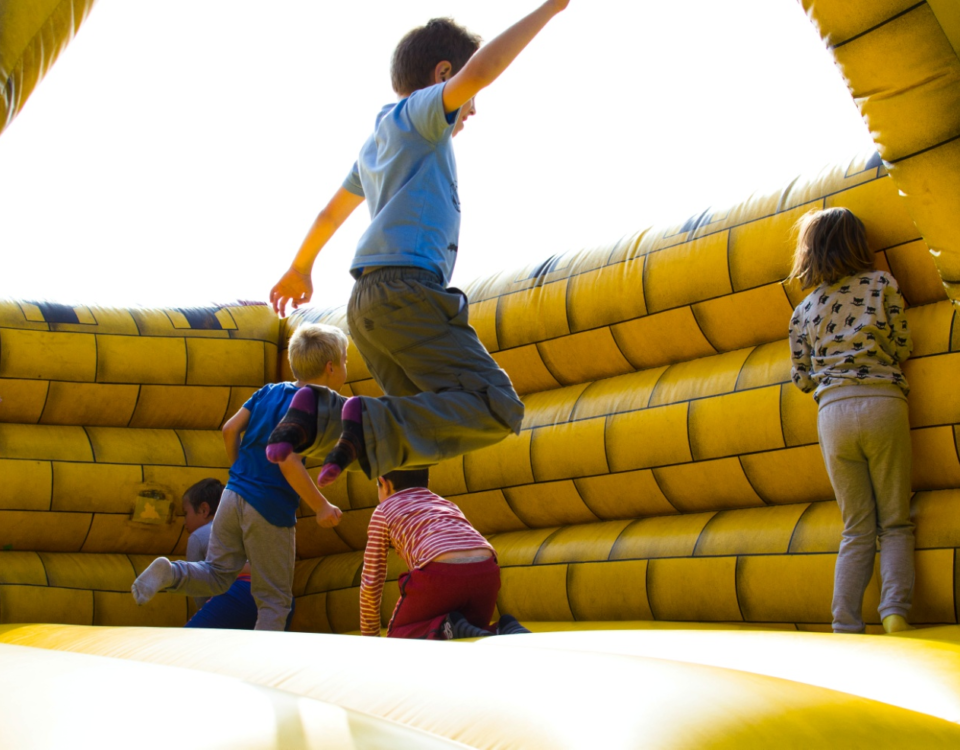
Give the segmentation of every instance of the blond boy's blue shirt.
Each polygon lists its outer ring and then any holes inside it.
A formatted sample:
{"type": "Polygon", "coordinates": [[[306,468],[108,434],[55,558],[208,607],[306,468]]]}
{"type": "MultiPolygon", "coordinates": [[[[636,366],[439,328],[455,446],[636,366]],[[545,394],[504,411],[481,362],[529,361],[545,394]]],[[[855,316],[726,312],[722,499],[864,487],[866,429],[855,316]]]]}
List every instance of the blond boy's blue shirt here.
{"type": "Polygon", "coordinates": [[[459,241],[460,217],[456,165],[452,145],[452,135],[458,112],[444,113],[442,83],[417,91],[397,103],[384,107],[379,114],[374,132],[364,145],[352,171],[343,184],[345,189],[365,198],[371,217],[371,224],[359,241],[350,272],[357,278],[367,266],[412,266],[437,273],[445,286],[449,283],[455,264],[459,241]]]}
{"type": "Polygon", "coordinates": [[[237,458],[230,468],[228,481],[226,488],[238,494],[270,523],[279,527],[290,527],[296,525],[296,513],[300,503],[299,496],[289,485],[278,466],[267,459],[265,451],[269,436],[286,412],[298,388],[293,382],[268,383],[253,394],[243,406],[250,412],[248,425],[243,435],[237,458]]]}

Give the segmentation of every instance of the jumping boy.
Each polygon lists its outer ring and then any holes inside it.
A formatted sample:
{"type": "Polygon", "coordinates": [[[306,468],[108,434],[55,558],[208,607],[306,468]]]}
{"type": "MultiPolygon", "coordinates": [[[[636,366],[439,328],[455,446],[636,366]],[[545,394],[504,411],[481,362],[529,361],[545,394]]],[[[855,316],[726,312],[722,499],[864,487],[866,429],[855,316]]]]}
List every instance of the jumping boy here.
{"type": "Polygon", "coordinates": [[[366,636],[379,636],[382,592],[386,574],[388,547],[393,546],[410,571],[400,576],[399,583],[401,593],[388,626],[388,637],[442,640],[529,632],[510,615],[503,615],[495,627],[490,625],[500,586],[500,575],[493,547],[469,522],[455,504],[428,490],[428,469],[393,472],[378,478],[378,505],[370,520],[360,587],[361,633],[366,636]]]}
{"type": "Polygon", "coordinates": [[[435,19],[405,35],[394,52],[390,77],[399,102],[385,106],[350,175],[316,219],[288,271],[270,292],[274,309],[282,316],[289,301],[295,308],[313,295],[310,274],[317,255],[346,218],[366,199],[372,222],[360,241],[350,271],[357,280],[348,304],[348,323],[355,345],[386,397],[351,397],[338,412],[309,389],[302,389],[269,441],[268,456],[278,462],[293,452],[323,455],[339,431],[341,437],[327,456],[317,484],[330,484],[355,459],[369,477],[381,476],[399,467],[423,467],[497,442],[520,429],[524,409],[506,373],[491,358],[468,323],[467,299],[460,290],[448,288],[459,246],[460,207],[452,139],[475,112],[474,97],[500,75],[539,31],[568,4],[568,0],[549,0],[478,51],[480,39],[448,19],[435,19]]]}
{"type": "Polygon", "coordinates": [[[333,326],[303,325],[290,338],[288,358],[297,383],[270,383],[258,390],[222,428],[230,466],[229,479],[214,517],[206,560],[198,562],[173,561],[160,556],[135,580],[131,591],[140,606],[163,590],[191,596],[216,596],[228,590],[248,559],[251,565],[251,591],[258,607],[256,630],[283,630],[291,608],[294,567],[296,514],[301,496],[316,513],[316,522],[324,528],[338,524],[341,512],[320,494],[298,456],[292,455],[278,466],[265,459],[266,440],[288,407],[298,389],[308,384],[331,393],[342,387],[346,377],[346,334],[333,326]]]}

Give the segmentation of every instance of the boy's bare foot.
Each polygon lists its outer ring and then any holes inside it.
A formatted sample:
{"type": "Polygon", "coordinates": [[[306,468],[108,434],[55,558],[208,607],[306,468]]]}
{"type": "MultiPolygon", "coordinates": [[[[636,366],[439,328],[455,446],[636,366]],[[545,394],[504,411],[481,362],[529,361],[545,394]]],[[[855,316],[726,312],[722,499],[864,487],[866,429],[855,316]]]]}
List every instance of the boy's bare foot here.
{"type": "Polygon", "coordinates": [[[137,578],[131,587],[131,591],[138,605],[143,605],[150,601],[157,593],[176,584],[176,578],[173,568],[169,560],[164,557],[158,557],[137,578]]]}
{"type": "Polygon", "coordinates": [[[268,459],[274,463],[280,463],[293,452],[299,453],[310,447],[316,438],[317,430],[316,418],[317,406],[317,395],[312,386],[304,386],[296,392],[286,413],[269,437],[266,452],[268,459]]]}
{"type": "Polygon", "coordinates": [[[889,634],[893,633],[906,631],[916,629],[910,625],[902,615],[892,614],[883,618],[882,622],[885,633],[889,634]]]}

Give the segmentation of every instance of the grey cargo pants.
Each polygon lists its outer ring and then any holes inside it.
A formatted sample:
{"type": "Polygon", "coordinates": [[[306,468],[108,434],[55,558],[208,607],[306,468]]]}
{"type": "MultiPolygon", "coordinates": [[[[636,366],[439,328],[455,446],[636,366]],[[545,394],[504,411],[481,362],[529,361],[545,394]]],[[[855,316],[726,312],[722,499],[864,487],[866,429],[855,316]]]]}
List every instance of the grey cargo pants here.
{"type": "MultiPolygon", "coordinates": [[[[353,340],[371,374],[386,395],[378,398],[364,397],[363,429],[371,478],[399,468],[420,468],[493,444],[520,430],[524,408],[508,377],[487,352],[469,323],[467,298],[460,290],[443,288],[436,273],[409,267],[380,267],[365,274],[356,282],[348,304],[348,322],[353,340]]],[[[332,393],[318,404],[318,436],[308,455],[326,454],[339,435],[341,398],[332,393]]]]}

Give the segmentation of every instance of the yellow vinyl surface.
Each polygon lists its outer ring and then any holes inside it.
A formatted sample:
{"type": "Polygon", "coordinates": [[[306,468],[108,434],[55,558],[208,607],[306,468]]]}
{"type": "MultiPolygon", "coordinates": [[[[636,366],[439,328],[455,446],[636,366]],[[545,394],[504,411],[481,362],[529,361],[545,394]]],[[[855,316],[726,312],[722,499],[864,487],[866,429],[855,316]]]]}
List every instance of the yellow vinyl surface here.
{"type": "Polygon", "coordinates": [[[495,638],[475,645],[296,634],[260,634],[247,632],[77,628],[39,625],[0,628],[0,646],[35,649],[40,658],[55,650],[115,664],[166,665],[185,676],[209,673],[339,706],[470,747],[632,748],[641,747],[695,748],[832,747],[953,747],[960,739],[957,723],[957,646],[939,642],[851,637],[853,647],[863,643],[863,651],[843,656],[835,638],[819,635],[698,631],[641,631],[557,633],[495,638]],[[913,687],[877,684],[863,668],[891,658],[899,662],[897,675],[910,674],[913,687]],[[725,666],[739,655],[746,659],[746,669],[725,666]],[[818,673],[816,685],[795,678],[818,673]],[[386,680],[386,666],[403,680],[386,680]],[[843,668],[862,671],[848,676],[843,668]],[[695,648],[701,638],[708,646],[695,648]]]}

